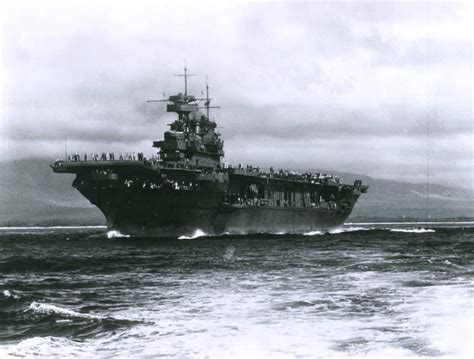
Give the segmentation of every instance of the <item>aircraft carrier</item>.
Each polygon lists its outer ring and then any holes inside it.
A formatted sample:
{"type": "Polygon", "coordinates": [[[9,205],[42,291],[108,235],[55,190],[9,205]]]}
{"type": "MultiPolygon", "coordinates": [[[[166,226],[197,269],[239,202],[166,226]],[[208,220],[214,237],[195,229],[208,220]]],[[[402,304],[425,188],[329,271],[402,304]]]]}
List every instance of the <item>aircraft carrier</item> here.
{"type": "Polygon", "coordinates": [[[205,97],[198,98],[187,93],[188,72],[184,68],[184,92],[161,100],[152,100],[147,102],[165,102],[167,111],[178,115],[175,121],[171,123],[162,140],[152,142],[157,153],[148,159],[141,153],[116,154],[112,153],[73,154],[50,165],[55,173],[75,173],[76,177],[72,185],[84,195],[89,201],[100,209],[106,218],[109,231],[117,231],[123,235],[138,236],[174,237],[193,234],[199,230],[210,235],[264,233],[303,233],[320,230],[324,231],[341,225],[350,214],[359,196],[369,188],[357,180],[352,184],[343,184],[337,176],[311,172],[299,173],[294,171],[269,169],[263,170],[256,166],[246,165],[229,165],[223,162],[224,143],[216,129],[216,122],[210,118],[211,101],[207,84],[205,97]]]}

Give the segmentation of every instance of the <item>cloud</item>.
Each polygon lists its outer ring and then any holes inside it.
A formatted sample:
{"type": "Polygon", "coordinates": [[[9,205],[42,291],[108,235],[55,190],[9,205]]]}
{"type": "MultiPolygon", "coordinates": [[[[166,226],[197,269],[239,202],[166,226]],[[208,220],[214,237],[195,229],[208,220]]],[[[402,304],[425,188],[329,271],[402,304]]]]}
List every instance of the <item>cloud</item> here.
{"type": "Polygon", "coordinates": [[[131,6],[126,2],[81,2],[73,6],[60,2],[12,2],[4,4],[2,26],[3,89],[0,134],[2,160],[35,156],[53,158],[61,155],[65,136],[77,152],[120,150],[152,151],[150,142],[160,138],[171,118],[159,104],[150,104],[145,101],[181,90],[181,79],[170,76],[181,71],[185,60],[192,72],[201,75],[190,79],[190,91],[197,94],[204,89],[204,74],[209,75],[212,96],[222,108],[214,112],[224,139],[229,161],[269,164],[273,160],[283,167],[324,167],[396,178],[423,180],[428,155],[434,181],[451,181],[453,172],[468,179],[473,173],[467,164],[472,156],[472,55],[470,33],[472,10],[470,5],[459,3],[327,3],[323,2],[271,3],[179,3],[142,1],[131,6]]]}

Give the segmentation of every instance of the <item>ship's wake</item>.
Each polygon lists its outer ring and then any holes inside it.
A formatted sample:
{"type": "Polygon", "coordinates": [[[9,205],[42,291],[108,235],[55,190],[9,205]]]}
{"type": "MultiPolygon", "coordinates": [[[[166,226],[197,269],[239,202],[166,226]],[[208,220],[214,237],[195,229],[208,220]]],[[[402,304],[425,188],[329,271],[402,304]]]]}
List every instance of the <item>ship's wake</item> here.
{"type": "MultiPolygon", "coordinates": [[[[242,232],[225,232],[216,236],[221,237],[235,237],[235,236],[239,237],[243,236],[245,237],[258,235],[285,236],[314,236],[335,235],[340,234],[373,231],[390,232],[394,232],[412,234],[416,234],[435,233],[436,231],[430,228],[393,228],[387,227],[365,226],[345,226],[343,227],[339,227],[327,230],[316,230],[300,233],[302,232],[286,232],[282,231],[276,232],[261,232],[257,233],[241,231],[242,232]]],[[[178,239],[195,239],[201,237],[213,237],[215,236],[205,232],[200,229],[196,229],[193,233],[179,236],[178,239]]]]}

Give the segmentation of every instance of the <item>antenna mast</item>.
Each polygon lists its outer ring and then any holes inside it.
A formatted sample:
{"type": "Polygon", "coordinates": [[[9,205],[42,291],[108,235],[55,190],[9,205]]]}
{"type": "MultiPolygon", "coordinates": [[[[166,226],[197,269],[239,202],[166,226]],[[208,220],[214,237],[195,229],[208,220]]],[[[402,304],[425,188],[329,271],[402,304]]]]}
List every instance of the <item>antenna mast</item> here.
{"type": "MultiPolygon", "coordinates": [[[[211,120],[209,116],[210,116],[210,109],[213,108],[220,108],[220,106],[210,106],[210,103],[212,99],[209,97],[209,93],[208,78],[206,74],[206,95],[204,107],[206,108],[206,112],[207,118],[210,122],[211,120]]],[[[202,108],[201,106],[200,108],[202,108]]]]}
{"type": "Polygon", "coordinates": [[[206,74],[206,103],[205,101],[206,111],[207,118],[209,121],[209,108],[210,104],[209,93],[208,78],[206,74]]]}
{"type": "Polygon", "coordinates": [[[184,93],[185,97],[187,97],[187,78],[190,76],[196,76],[196,74],[188,74],[187,72],[187,68],[185,65],[184,69],[184,73],[182,74],[177,74],[172,76],[180,77],[184,77],[185,86],[185,90],[184,93]]]}

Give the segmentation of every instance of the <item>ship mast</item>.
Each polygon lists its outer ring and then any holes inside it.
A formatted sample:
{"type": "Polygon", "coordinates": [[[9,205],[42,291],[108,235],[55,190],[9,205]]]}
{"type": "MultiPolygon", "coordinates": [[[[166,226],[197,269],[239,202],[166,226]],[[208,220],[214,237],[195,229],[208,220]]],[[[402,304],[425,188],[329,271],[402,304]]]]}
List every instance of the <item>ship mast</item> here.
{"type": "Polygon", "coordinates": [[[206,97],[204,107],[206,108],[206,112],[207,120],[211,121],[210,117],[210,109],[213,108],[220,108],[220,106],[210,106],[210,101],[211,103],[212,98],[209,97],[209,93],[208,78],[206,74],[206,97]]]}
{"type": "Polygon", "coordinates": [[[184,93],[185,98],[187,98],[187,78],[190,76],[196,76],[196,74],[188,74],[187,72],[187,68],[185,65],[184,69],[184,73],[182,74],[176,74],[172,76],[180,77],[184,77],[185,88],[184,93]]]}
{"type": "Polygon", "coordinates": [[[209,93],[208,78],[206,74],[206,100],[205,104],[206,110],[207,119],[210,120],[209,115],[209,108],[210,104],[209,93]]]}

